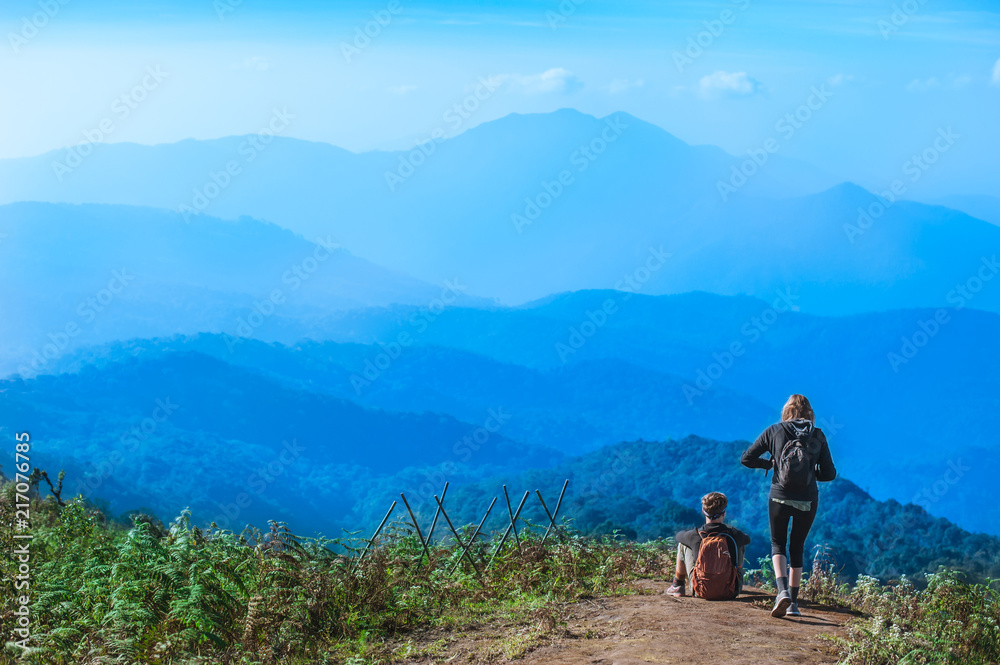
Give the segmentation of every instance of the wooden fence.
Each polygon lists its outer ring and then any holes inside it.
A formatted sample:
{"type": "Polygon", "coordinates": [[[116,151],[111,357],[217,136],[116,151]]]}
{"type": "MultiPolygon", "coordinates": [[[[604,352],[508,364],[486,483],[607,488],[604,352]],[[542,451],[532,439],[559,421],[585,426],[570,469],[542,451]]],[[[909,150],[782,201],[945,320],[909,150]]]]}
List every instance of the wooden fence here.
{"type": "MultiPolygon", "coordinates": [[[[481,569],[472,555],[471,548],[498,500],[497,495],[493,498],[478,525],[466,543],[463,539],[447,513],[444,504],[449,484],[446,482],[440,496],[434,495],[437,508],[425,536],[418,520],[404,494],[399,493],[426,557],[430,560],[430,545],[441,516],[455,539],[462,552],[451,572],[453,573],[464,558],[470,563],[478,576],[490,567],[503,546],[512,534],[519,550],[523,547],[517,527],[517,522],[531,494],[530,490],[526,491],[514,511],[506,485],[502,487],[508,515],[508,524],[503,535],[496,545],[485,567],[481,569]]],[[[556,522],[569,482],[568,478],[563,485],[553,511],[550,511],[540,491],[536,488],[535,493],[549,521],[541,541],[543,545],[551,533],[561,538],[566,538],[556,522]]],[[[357,558],[358,563],[375,544],[398,504],[394,500],[381,522],[357,558]]]]}

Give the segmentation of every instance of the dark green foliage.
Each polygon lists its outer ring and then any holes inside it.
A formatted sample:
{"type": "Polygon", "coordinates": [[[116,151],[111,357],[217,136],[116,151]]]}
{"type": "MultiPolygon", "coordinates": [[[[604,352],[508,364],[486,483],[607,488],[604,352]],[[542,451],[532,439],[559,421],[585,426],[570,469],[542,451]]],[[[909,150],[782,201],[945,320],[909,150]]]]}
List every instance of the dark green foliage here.
{"type": "MultiPolygon", "coordinates": [[[[52,498],[32,502],[32,651],[25,655],[9,644],[2,659],[22,655],[20,662],[54,665],[118,662],[293,663],[337,662],[372,639],[380,640],[471,613],[486,614],[531,600],[540,604],[624,591],[635,576],[665,576],[673,564],[671,543],[648,544],[565,536],[540,543],[540,531],[523,533],[521,552],[511,539],[482,577],[460,558],[461,551],[450,544],[434,547],[428,562],[416,538],[401,523],[391,523],[383,540],[359,560],[356,540],[323,540],[300,538],[273,521],[268,531],[247,530],[242,533],[193,527],[186,511],[166,530],[149,515],[136,515],[131,526],[108,522],[101,512],[77,499],[60,508],[52,498]]],[[[6,482],[0,489],[0,543],[8,553],[13,543],[14,485],[6,482]]],[[[0,603],[0,630],[7,637],[15,625],[14,598],[5,590],[0,603]]],[[[471,550],[481,571],[492,554],[493,542],[478,540],[471,550]]],[[[15,563],[7,556],[0,560],[0,573],[5,580],[13,576],[15,563]]]]}
{"type": "MultiPolygon", "coordinates": [[[[704,521],[700,514],[700,497],[711,491],[721,491],[729,497],[727,521],[751,535],[753,541],[745,554],[750,564],[771,553],[766,501],[770,480],[760,471],[745,468],[738,462],[747,442],[720,442],[693,436],[677,441],[638,441],[618,444],[572,460],[554,468],[530,471],[504,480],[510,488],[541,488],[548,502],[567,477],[571,480],[560,516],[571,519],[576,527],[587,533],[607,533],[616,528],[642,539],[671,537],[679,530],[692,528],[704,521]]],[[[983,534],[971,534],[943,518],[934,518],[918,505],[878,501],[849,480],[841,478],[831,483],[821,483],[818,514],[807,544],[807,552],[822,550],[824,558],[835,561],[837,569],[846,580],[863,574],[887,580],[906,575],[917,578],[942,566],[966,572],[973,581],[1000,576],[1000,539],[983,534]]],[[[477,520],[489,497],[500,491],[500,482],[492,481],[453,490],[456,516],[463,522],[477,520]]],[[[524,510],[527,518],[544,523],[545,517],[535,500],[524,510]]]]}
{"type": "MultiPolygon", "coordinates": [[[[639,544],[621,539],[622,533],[592,539],[567,530],[541,543],[541,529],[524,529],[520,550],[510,539],[488,568],[496,542],[479,538],[470,549],[482,575],[461,558],[461,550],[449,542],[432,547],[429,561],[412,533],[403,522],[391,522],[382,541],[359,559],[358,540],[328,541],[299,538],[275,522],[266,533],[250,529],[241,534],[192,526],[185,512],[167,530],[151,515],[134,515],[131,525],[108,521],[103,513],[77,499],[62,507],[51,497],[43,500],[32,494],[32,651],[23,654],[10,644],[0,655],[0,661],[54,665],[110,663],[335,663],[359,654],[367,661],[404,661],[413,655],[408,637],[427,627],[453,631],[476,620],[487,621],[512,608],[548,608],[589,596],[629,592],[631,580],[642,577],[667,578],[673,570],[673,543],[668,540],[639,544]]],[[[949,570],[930,575],[921,591],[905,579],[885,586],[863,575],[853,589],[838,582],[833,552],[822,551],[801,595],[805,601],[849,608],[858,615],[848,623],[847,638],[838,640],[845,663],[888,665],[899,662],[941,665],[991,663],[1000,659],[1000,596],[991,581],[975,586],[949,570]]],[[[8,553],[13,545],[14,484],[0,485],[0,544],[8,553]]],[[[6,637],[14,626],[14,598],[6,592],[0,598],[0,628],[6,637]]],[[[617,500],[615,509],[634,520],[646,508],[641,501],[617,500]]],[[[15,573],[12,557],[0,558],[0,575],[7,580],[15,573]]]]}
{"type": "MultiPolygon", "coordinates": [[[[197,525],[213,522],[238,532],[248,523],[262,526],[269,518],[284,521],[301,533],[331,533],[363,523],[354,510],[371,494],[378,496],[376,512],[385,510],[383,499],[411,486],[392,484],[382,489],[381,483],[394,472],[453,461],[449,479],[476,479],[521,465],[525,468],[550,465],[563,456],[544,447],[512,442],[499,431],[477,448],[473,464],[463,464],[453,451],[475,428],[445,415],[384,412],[299,387],[292,388],[260,374],[196,353],[184,352],[165,360],[134,356],[106,368],[87,367],[77,374],[41,376],[31,381],[2,381],[4,422],[37,422],[31,437],[47,442],[32,455],[34,466],[67,469],[64,498],[77,495],[108,500],[112,513],[147,505],[159,515],[175,515],[187,505],[197,525]]],[[[0,426],[0,434],[14,435],[0,426]]]]}
{"type": "Polygon", "coordinates": [[[872,578],[861,577],[853,590],[841,589],[836,597],[841,603],[864,613],[863,617],[848,623],[848,638],[839,640],[844,663],[862,665],[930,664],[937,665],[984,665],[1000,662],[1000,596],[992,579],[982,584],[968,584],[958,573],[943,571],[929,576],[927,588],[919,590],[906,580],[883,586],[872,578]]]}

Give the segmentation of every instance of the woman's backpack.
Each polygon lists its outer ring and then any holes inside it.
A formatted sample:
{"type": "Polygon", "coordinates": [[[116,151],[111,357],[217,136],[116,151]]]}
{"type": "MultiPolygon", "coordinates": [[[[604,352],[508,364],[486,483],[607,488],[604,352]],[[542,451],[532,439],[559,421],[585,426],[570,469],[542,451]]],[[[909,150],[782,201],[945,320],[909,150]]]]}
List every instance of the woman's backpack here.
{"type": "Polygon", "coordinates": [[[706,534],[699,532],[702,538],[699,553],[691,575],[694,594],[701,598],[709,600],[726,600],[735,598],[738,592],[739,575],[736,563],[732,557],[729,541],[733,544],[732,551],[738,552],[738,546],[731,535],[721,532],[706,534]]]}
{"type": "Polygon", "coordinates": [[[812,486],[815,481],[815,463],[806,441],[800,438],[788,441],[783,448],[775,466],[775,473],[779,486],[790,492],[797,493],[807,492],[812,486]]]}

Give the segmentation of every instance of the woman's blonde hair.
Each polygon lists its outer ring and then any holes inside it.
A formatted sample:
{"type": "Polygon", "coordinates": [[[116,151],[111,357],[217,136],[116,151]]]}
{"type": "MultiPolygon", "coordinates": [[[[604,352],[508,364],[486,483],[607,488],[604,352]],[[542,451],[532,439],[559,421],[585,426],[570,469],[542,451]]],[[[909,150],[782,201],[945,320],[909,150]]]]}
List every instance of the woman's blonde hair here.
{"type": "Polygon", "coordinates": [[[799,419],[809,420],[815,422],[815,417],[814,412],[809,401],[804,395],[798,394],[792,394],[788,399],[782,410],[782,421],[787,421],[799,419]]]}

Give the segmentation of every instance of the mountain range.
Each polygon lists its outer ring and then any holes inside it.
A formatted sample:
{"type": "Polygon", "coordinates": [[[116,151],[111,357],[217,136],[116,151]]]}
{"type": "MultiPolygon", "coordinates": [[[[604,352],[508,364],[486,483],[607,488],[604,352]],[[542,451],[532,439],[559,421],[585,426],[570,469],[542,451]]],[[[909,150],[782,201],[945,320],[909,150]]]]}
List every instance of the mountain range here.
{"type": "Polygon", "coordinates": [[[770,304],[750,298],[694,294],[678,296],[632,296],[618,292],[578,292],[520,308],[448,308],[422,330],[412,322],[421,309],[398,306],[338,313],[312,327],[327,342],[305,341],[290,345],[249,341],[231,350],[225,336],[213,335],[111,344],[66,355],[52,371],[71,372],[107,367],[133,356],[169,359],[191,351],[259,373],[288,386],[395,412],[445,414],[473,425],[491,409],[502,408],[512,415],[502,434],[522,443],[548,446],[573,455],[623,440],[675,438],[698,432],[721,439],[752,439],[779,416],[779,407],[793,390],[809,395],[844,473],[878,497],[916,503],[973,530],[1000,531],[1000,515],[988,500],[974,518],[966,506],[991,495],[987,469],[997,460],[993,424],[981,415],[994,411],[1000,370],[995,349],[1000,330],[1000,316],[970,309],[953,312],[934,337],[904,364],[894,365],[889,354],[903,353],[901,340],[934,319],[934,311],[914,310],[831,318],[792,312],[777,313],[770,304]],[[574,349],[574,334],[611,300],[619,306],[595,332],[574,349]],[[406,333],[413,339],[408,347],[396,342],[406,333]]]}
{"type": "MultiPolygon", "coordinates": [[[[660,128],[622,112],[599,118],[566,109],[548,114],[512,115],[410,151],[353,153],[332,146],[277,136],[250,157],[244,154],[248,136],[160,145],[99,144],[70,172],[57,176],[52,166],[66,160],[63,152],[0,162],[0,177],[5,183],[0,203],[16,201],[122,204],[176,210],[187,223],[206,215],[235,219],[244,214],[272,222],[309,238],[328,236],[362,258],[433,284],[454,279],[469,286],[469,293],[515,305],[563,291],[613,287],[632,277],[647,294],[669,294],[700,290],[729,295],[746,294],[768,299],[776,289],[794,288],[803,294],[802,309],[819,314],[851,314],[874,310],[945,306],[950,290],[974,277],[983,256],[990,259],[1000,245],[1000,227],[950,209],[880,196],[765,151],[735,157],[712,146],[690,146],[660,128]],[[651,253],[668,258],[647,266],[651,253]]],[[[1000,312],[1000,296],[994,288],[979,295],[976,307],[1000,312]]]]}
{"type": "MultiPolygon", "coordinates": [[[[920,203],[866,190],[775,154],[734,156],[710,146],[692,146],[626,113],[599,118],[566,109],[555,113],[509,116],[413,151],[356,153],[280,136],[250,152],[253,136],[152,146],[101,143],[66,171],[66,152],[0,162],[0,277],[6,286],[0,308],[0,370],[5,429],[33,423],[50,445],[39,459],[92,479],[105,449],[123,456],[122,470],[93,491],[123,510],[147,496],[161,512],[192,502],[203,515],[237,494],[252,461],[282,454],[281,442],[306,437],[322,452],[314,463],[295,467],[301,518],[324,529],[371,522],[374,492],[426,486],[425,477],[466,482],[547,464],[625,441],[678,439],[693,434],[712,441],[751,440],[771,421],[791,391],[808,394],[846,475],[877,498],[912,503],[969,529],[1000,534],[1000,512],[988,473],[998,456],[988,414],[996,411],[1000,330],[999,227],[992,222],[989,197],[920,203]],[[157,400],[176,395],[197,406],[198,419],[177,416],[157,425],[148,445],[122,450],[131,428],[150,419],[157,400]],[[487,439],[504,451],[483,457],[427,452],[440,445],[448,449],[509,413],[487,439]],[[181,451],[197,451],[201,473],[182,478],[181,451]],[[218,476],[231,455],[234,474],[218,476]]],[[[298,509],[260,499],[253,519],[298,509]]]]}
{"type": "Polygon", "coordinates": [[[0,323],[0,372],[43,373],[53,360],[72,348],[111,340],[199,332],[225,332],[235,344],[245,338],[280,335],[280,321],[293,319],[297,322],[296,337],[308,328],[308,320],[339,310],[402,303],[429,306],[441,298],[453,303],[476,303],[460,284],[432,285],[374,265],[353,255],[328,237],[304,238],[273,224],[243,217],[233,222],[204,217],[187,224],[177,212],[124,206],[17,203],[0,207],[0,227],[6,233],[0,245],[0,278],[5,286],[0,323]]]}
{"type": "MultiPolygon", "coordinates": [[[[516,476],[486,480],[458,488],[451,499],[452,518],[477,524],[492,496],[503,496],[502,482],[515,497],[538,488],[551,511],[562,484],[568,479],[559,517],[590,536],[617,533],[619,537],[647,539],[673,536],[678,530],[694,528],[704,522],[700,512],[700,497],[709,491],[722,491],[729,498],[726,521],[751,536],[744,563],[751,569],[770,565],[771,550],[766,506],[769,481],[760,470],[745,469],[738,460],[746,441],[716,441],[694,436],[678,440],[621,442],[580,457],[568,459],[553,467],[526,471],[516,476]]],[[[816,561],[829,566],[849,579],[861,574],[894,580],[903,575],[921,580],[921,573],[936,573],[940,566],[962,570],[977,580],[993,577],[1000,571],[999,538],[982,534],[971,534],[945,519],[934,517],[918,505],[876,500],[843,475],[830,483],[821,483],[816,520],[806,543],[807,569],[816,561]]],[[[532,523],[545,526],[549,523],[540,502],[533,496],[521,513],[532,523]]],[[[491,514],[484,529],[505,529],[507,516],[503,505],[499,515],[491,514]]]]}
{"type": "Polygon", "coordinates": [[[961,211],[973,217],[995,224],[1000,226],[1000,197],[984,195],[951,195],[927,201],[928,204],[937,205],[961,211]]]}
{"type": "MultiPolygon", "coordinates": [[[[426,529],[446,480],[452,483],[445,501],[454,524],[478,523],[489,501],[508,485],[514,502],[526,491],[540,490],[554,508],[563,479],[570,481],[560,515],[583,533],[643,538],[668,537],[701,521],[697,506],[702,493],[723,490],[730,499],[729,520],[754,538],[747,552],[750,568],[769,554],[765,505],[768,478],[739,464],[739,454],[749,443],[690,437],[613,443],[578,457],[508,438],[508,427],[521,413],[501,407],[486,409],[477,425],[434,413],[407,413],[368,408],[256,371],[223,362],[204,353],[176,348],[178,344],[136,347],[139,353],[77,360],[78,371],[0,383],[3,422],[32,422],[33,465],[67,472],[64,496],[82,493],[112,513],[143,511],[168,518],[190,507],[194,522],[241,530],[244,524],[280,520],[302,535],[318,533],[335,538],[346,536],[342,529],[371,531],[401,490],[426,529]]],[[[838,481],[821,487],[820,514],[807,546],[849,578],[862,573],[887,578],[935,571],[939,564],[960,569],[982,579],[1000,570],[995,538],[970,533],[916,505],[877,501],[844,476],[844,464],[838,481]]],[[[537,526],[548,522],[533,494],[521,516],[537,526]]],[[[487,532],[506,527],[502,502],[485,525],[487,532]]],[[[399,504],[392,528],[408,528],[405,509],[399,504]]],[[[448,538],[443,523],[436,537],[448,538]]],[[[194,346],[208,342],[202,335],[194,346]]]]}
{"type": "Polygon", "coordinates": [[[449,478],[458,481],[558,462],[562,454],[547,447],[510,442],[496,426],[483,441],[476,428],[443,414],[406,414],[367,408],[342,399],[287,386],[262,375],[195,352],[181,352],[166,358],[131,356],[104,367],[0,382],[0,428],[6,433],[29,430],[33,441],[32,464],[38,468],[67,470],[66,496],[81,494],[106,504],[115,513],[144,508],[165,519],[189,506],[196,520],[239,530],[246,524],[281,520],[306,533],[322,532],[338,536],[340,529],[367,523],[361,515],[367,498],[388,477],[403,471],[451,462],[449,478]]]}

